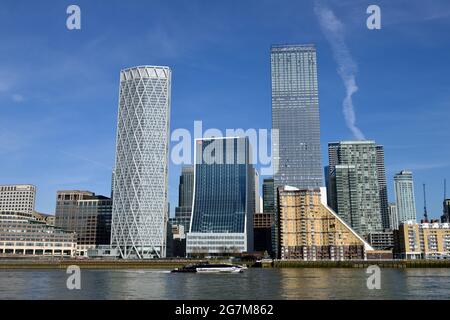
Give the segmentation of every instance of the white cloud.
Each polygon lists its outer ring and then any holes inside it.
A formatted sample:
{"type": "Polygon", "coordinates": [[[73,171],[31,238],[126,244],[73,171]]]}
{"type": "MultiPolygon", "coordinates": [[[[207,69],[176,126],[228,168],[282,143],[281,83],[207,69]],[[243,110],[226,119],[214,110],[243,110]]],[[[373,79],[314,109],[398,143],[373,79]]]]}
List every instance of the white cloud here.
{"type": "Polygon", "coordinates": [[[344,83],[346,90],[346,95],[343,101],[343,112],[347,126],[351,131],[354,137],[359,140],[364,140],[365,138],[363,133],[356,125],[356,116],[352,98],[353,95],[358,89],[356,81],[357,66],[350,53],[345,42],[344,35],[344,26],[340,20],[335,16],[334,12],[320,1],[315,0],[314,11],[318,19],[321,29],[330,45],[333,52],[334,59],[338,65],[338,72],[344,83]]]}

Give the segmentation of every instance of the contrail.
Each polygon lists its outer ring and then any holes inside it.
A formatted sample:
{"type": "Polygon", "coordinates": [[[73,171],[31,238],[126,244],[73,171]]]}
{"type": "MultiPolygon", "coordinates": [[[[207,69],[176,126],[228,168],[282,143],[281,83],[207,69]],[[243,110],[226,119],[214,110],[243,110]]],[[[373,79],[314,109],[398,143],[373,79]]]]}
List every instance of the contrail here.
{"type": "Polygon", "coordinates": [[[344,27],[342,23],[335,15],[333,11],[326,6],[321,1],[316,0],[314,6],[314,12],[318,19],[321,28],[327,40],[330,44],[333,54],[335,60],[338,65],[338,72],[344,83],[346,90],[346,95],[343,101],[343,111],[347,127],[351,130],[354,137],[359,140],[364,140],[365,138],[363,133],[356,125],[356,118],[352,99],[352,95],[358,90],[355,77],[357,72],[357,66],[350,53],[345,43],[344,34],[344,27]]]}

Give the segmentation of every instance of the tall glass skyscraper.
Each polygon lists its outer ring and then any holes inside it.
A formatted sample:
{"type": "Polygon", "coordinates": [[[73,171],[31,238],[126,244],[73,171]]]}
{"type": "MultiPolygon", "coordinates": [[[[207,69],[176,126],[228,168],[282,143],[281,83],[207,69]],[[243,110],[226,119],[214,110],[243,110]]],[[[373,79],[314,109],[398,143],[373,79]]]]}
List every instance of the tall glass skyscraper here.
{"type": "Polygon", "coordinates": [[[253,216],[255,208],[254,189],[254,170],[251,164],[249,140],[246,136],[242,138],[222,138],[196,139],[195,163],[194,198],[190,231],[187,235],[187,256],[194,256],[199,254],[218,255],[253,251],[253,216]]]}
{"type": "MultiPolygon", "coordinates": [[[[274,138],[272,142],[272,153],[274,169],[274,190],[276,194],[278,187],[287,185],[301,189],[318,188],[323,185],[323,175],[321,161],[320,138],[320,126],[318,96],[317,65],[316,48],[312,43],[302,45],[280,45],[272,46],[271,50],[272,128],[274,132],[274,138]]],[[[276,226],[278,219],[275,219],[274,233],[278,232],[276,226]]],[[[274,239],[278,239],[278,235],[274,234],[274,239]]],[[[275,252],[278,244],[274,243],[275,252]]]]}
{"type": "Polygon", "coordinates": [[[399,224],[409,221],[416,221],[416,212],[414,190],[413,179],[412,172],[406,171],[402,171],[394,176],[394,181],[397,209],[399,224]]]}
{"type": "Polygon", "coordinates": [[[166,231],[168,215],[168,163],[170,131],[170,109],[171,71],[168,67],[148,66],[140,66],[122,70],[120,76],[120,85],[115,167],[114,166],[113,208],[111,243],[113,247],[118,248],[122,258],[145,258],[164,257],[166,249],[166,231]]]}

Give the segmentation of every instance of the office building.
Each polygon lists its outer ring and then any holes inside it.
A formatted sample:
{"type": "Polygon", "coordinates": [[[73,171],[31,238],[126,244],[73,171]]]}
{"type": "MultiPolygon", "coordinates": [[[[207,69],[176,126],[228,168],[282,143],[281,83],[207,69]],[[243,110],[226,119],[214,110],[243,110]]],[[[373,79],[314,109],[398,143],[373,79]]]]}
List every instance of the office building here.
{"type": "Polygon", "coordinates": [[[397,207],[396,203],[389,203],[388,208],[390,225],[389,229],[394,230],[398,230],[399,225],[399,221],[398,216],[397,207]]]}
{"type": "Polygon", "coordinates": [[[450,259],[450,223],[439,223],[439,220],[434,220],[430,223],[417,223],[411,220],[408,221],[400,224],[399,230],[395,232],[395,248],[394,254],[396,258],[403,259],[450,259]]]}
{"type": "Polygon", "coordinates": [[[166,252],[166,236],[168,220],[168,176],[170,125],[171,70],[167,67],[141,66],[121,71],[116,146],[116,157],[114,171],[112,234],[111,244],[113,248],[118,248],[122,258],[135,258],[140,259],[165,257],[166,252]]]}
{"type": "Polygon", "coordinates": [[[273,178],[268,178],[263,180],[262,188],[263,196],[263,212],[266,213],[275,213],[275,197],[274,182],[273,178]]]}
{"type": "Polygon", "coordinates": [[[35,210],[36,188],[35,186],[27,184],[23,185],[20,184],[16,185],[0,185],[0,211],[20,212],[25,213],[31,216],[35,210]]]}
{"type": "Polygon", "coordinates": [[[71,190],[57,191],[55,218],[55,223],[57,227],[67,231],[76,232],[77,238],[77,255],[85,257],[88,250],[97,246],[110,244],[112,211],[112,200],[107,197],[99,195],[89,191],[71,190]]]}
{"type": "Polygon", "coordinates": [[[444,223],[450,223],[450,199],[445,199],[443,203],[443,214],[441,217],[441,222],[444,223]]]}
{"type": "Polygon", "coordinates": [[[77,241],[75,233],[71,232],[67,232],[61,229],[38,220],[28,213],[24,212],[0,211],[0,256],[39,256],[74,257],[77,249],[77,241]]]}
{"type": "Polygon", "coordinates": [[[403,223],[408,221],[412,221],[416,222],[416,212],[414,191],[413,178],[412,173],[408,171],[402,171],[394,176],[394,181],[396,201],[399,223],[403,223]]]}
{"type": "Polygon", "coordinates": [[[328,203],[331,208],[359,234],[367,239],[368,233],[383,231],[382,215],[381,208],[381,199],[385,196],[380,196],[380,194],[379,175],[384,173],[379,172],[381,166],[378,158],[380,154],[378,149],[374,141],[340,141],[342,142],[329,143],[329,169],[327,186],[329,186],[328,195],[329,200],[328,203]]]}
{"type": "Polygon", "coordinates": [[[189,231],[192,212],[193,191],[194,183],[194,166],[183,166],[179,181],[179,194],[178,205],[175,209],[175,216],[169,218],[169,223],[167,233],[167,241],[166,256],[171,257],[184,257],[186,254],[186,239],[185,234],[189,231]]]}
{"type": "MultiPolygon", "coordinates": [[[[272,155],[274,170],[274,198],[278,187],[288,185],[302,189],[307,188],[317,188],[323,186],[323,175],[321,163],[319,106],[318,99],[317,58],[315,44],[302,44],[300,45],[276,45],[271,47],[271,80],[272,102],[272,128],[273,132],[272,147],[272,155]]],[[[276,225],[278,219],[276,219],[273,231],[273,237],[276,242],[278,238],[276,234],[278,229],[276,225]]],[[[274,251],[279,247],[274,241],[274,251]]]]}
{"type": "Polygon", "coordinates": [[[227,137],[225,138],[197,139],[195,143],[195,173],[193,212],[190,231],[187,235],[187,243],[186,248],[188,256],[240,254],[253,251],[253,219],[255,202],[254,195],[254,170],[251,164],[251,153],[248,137],[227,137]]]}
{"type": "Polygon", "coordinates": [[[193,192],[194,182],[194,166],[183,166],[179,181],[179,194],[178,205],[175,209],[175,217],[170,217],[170,225],[183,225],[185,233],[189,231],[192,211],[193,192]]]}
{"type": "Polygon", "coordinates": [[[266,253],[269,255],[273,255],[272,238],[272,229],[274,222],[274,212],[267,212],[263,213],[255,213],[253,221],[254,225],[254,252],[266,253]]]}
{"type": "Polygon", "coordinates": [[[287,186],[278,188],[279,232],[279,248],[281,259],[324,260],[339,260],[366,259],[366,251],[374,249],[361,237],[342,219],[330,208],[326,204],[326,197],[325,188],[307,189],[302,190],[294,187],[287,186]]]}

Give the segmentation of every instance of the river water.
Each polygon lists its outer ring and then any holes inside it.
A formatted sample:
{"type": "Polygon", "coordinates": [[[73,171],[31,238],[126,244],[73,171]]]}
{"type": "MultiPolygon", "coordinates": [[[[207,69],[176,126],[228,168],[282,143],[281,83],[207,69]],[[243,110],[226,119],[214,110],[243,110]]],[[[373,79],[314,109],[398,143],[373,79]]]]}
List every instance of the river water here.
{"type": "Polygon", "coordinates": [[[148,299],[450,299],[450,269],[381,269],[381,289],[367,289],[367,280],[370,275],[363,269],[311,269],[250,269],[241,274],[174,274],[164,270],[81,270],[81,290],[67,290],[66,282],[69,275],[63,270],[0,270],[0,299],[148,299]]]}

